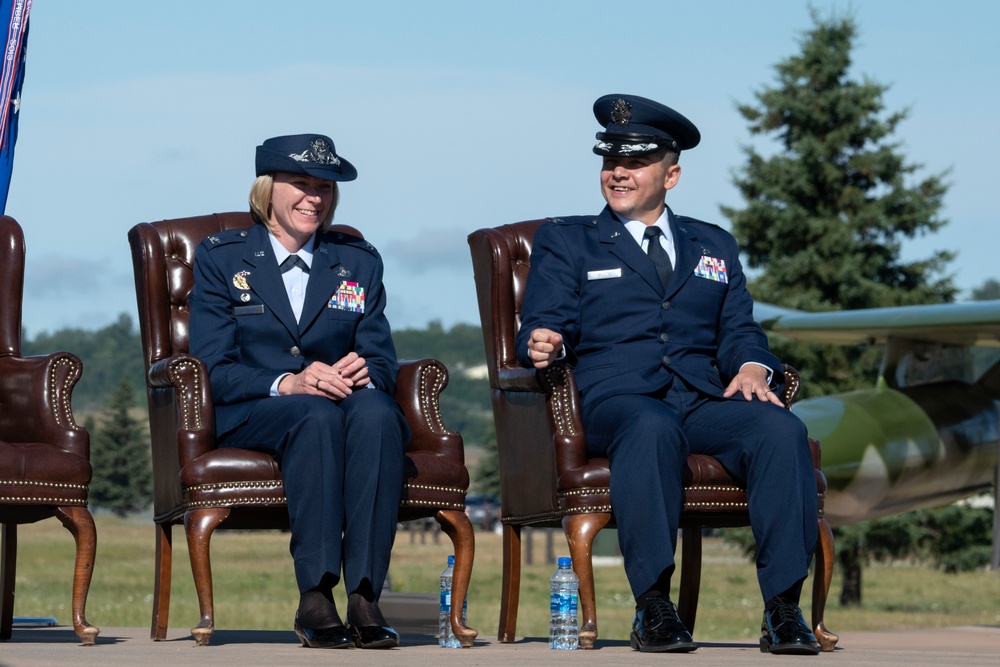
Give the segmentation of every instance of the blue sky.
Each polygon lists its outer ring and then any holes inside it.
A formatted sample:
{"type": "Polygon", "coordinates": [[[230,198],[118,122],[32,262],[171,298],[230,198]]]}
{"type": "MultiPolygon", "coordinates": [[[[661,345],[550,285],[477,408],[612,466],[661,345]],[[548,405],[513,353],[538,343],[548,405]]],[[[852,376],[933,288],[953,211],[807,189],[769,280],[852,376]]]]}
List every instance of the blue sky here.
{"type": "MultiPolygon", "coordinates": [[[[385,256],[390,320],[395,328],[478,321],[466,235],[477,228],[552,215],[596,213],[601,208],[591,103],[604,93],[633,93],[657,99],[683,112],[701,128],[702,144],[682,157],[683,177],[667,201],[676,212],[729,226],[718,206],[742,204],[730,176],[744,162],[739,148],[752,140],[734,105],[775,80],[773,65],[794,53],[811,22],[806,2],[518,0],[499,2],[260,0],[34,0],[18,141],[7,211],[25,227],[27,258],[23,322],[29,336],[66,327],[98,328],[136,310],[127,230],[137,222],[246,208],[256,145],[271,135],[324,132],[359,170],[359,180],[343,185],[336,220],[360,228],[385,256]]],[[[993,171],[1000,142],[997,29],[1000,3],[990,1],[860,0],[813,3],[823,13],[853,11],[860,29],[854,53],[854,73],[891,86],[884,99],[888,111],[911,109],[895,137],[909,161],[924,165],[918,177],[949,170],[944,232],[905,244],[904,257],[916,260],[941,247],[959,253],[950,270],[966,292],[1000,273],[995,263],[997,209],[993,171]]]]}

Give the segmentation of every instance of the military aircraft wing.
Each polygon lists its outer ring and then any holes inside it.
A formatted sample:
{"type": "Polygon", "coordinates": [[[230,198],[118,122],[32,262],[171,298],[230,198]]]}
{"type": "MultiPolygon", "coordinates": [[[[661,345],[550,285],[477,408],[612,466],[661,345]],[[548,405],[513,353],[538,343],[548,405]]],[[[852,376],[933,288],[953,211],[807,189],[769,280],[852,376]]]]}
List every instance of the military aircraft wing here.
{"type": "Polygon", "coordinates": [[[884,344],[885,354],[875,387],[802,400],[791,408],[806,424],[810,435],[822,442],[824,471],[829,483],[825,509],[827,518],[836,526],[954,501],[991,489],[1000,456],[1000,300],[963,303],[810,313],[755,303],[755,318],[770,335],[780,334],[804,341],[837,345],[884,344]]]}
{"type": "Polygon", "coordinates": [[[799,340],[831,344],[844,345],[885,343],[890,336],[936,343],[970,346],[1000,346],[1000,300],[961,303],[908,306],[814,313],[793,310],[762,304],[755,306],[755,316],[769,332],[785,335],[799,340]]]}

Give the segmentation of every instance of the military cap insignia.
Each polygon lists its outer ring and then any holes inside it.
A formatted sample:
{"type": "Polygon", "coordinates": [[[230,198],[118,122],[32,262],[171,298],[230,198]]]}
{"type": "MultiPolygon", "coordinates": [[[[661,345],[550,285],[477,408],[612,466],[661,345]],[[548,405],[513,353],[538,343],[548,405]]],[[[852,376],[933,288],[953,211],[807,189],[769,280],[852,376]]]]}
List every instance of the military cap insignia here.
{"type": "Polygon", "coordinates": [[[212,244],[217,244],[221,241],[220,240],[217,236],[209,236],[208,239],[212,244]]]}
{"type": "Polygon", "coordinates": [[[617,99],[612,104],[612,111],[611,118],[614,123],[620,125],[628,125],[631,119],[632,111],[632,106],[623,99],[617,99]]]}
{"type": "Polygon", "coordinates": [[[333,152],[324,139],[314,139],[306,150],[301,153],[293,153],[288,156],[292,159],[301,162],[310,162],[318,164],[325,164],[340,165],[341,161],[333,152]]]}
{"type": "Polygon", "coordinates": [[[237,289],[244,290],[249,290],[250,288],[246,277],[250,275],[250,271],[242,271],[237,273],[233,276],[232,281],[234,285],[237,289]]]}

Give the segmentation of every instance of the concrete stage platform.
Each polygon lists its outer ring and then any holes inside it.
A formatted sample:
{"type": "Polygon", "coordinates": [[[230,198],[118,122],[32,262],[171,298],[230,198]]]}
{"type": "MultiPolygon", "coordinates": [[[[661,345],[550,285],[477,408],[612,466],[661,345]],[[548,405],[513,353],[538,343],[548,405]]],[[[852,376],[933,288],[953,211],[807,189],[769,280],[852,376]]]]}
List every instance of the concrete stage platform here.
{"type": "Polygon", "coordinates": [[[706,667],[732,667],[736,665],[780,665],[797,664],[857,666],[933,666],[1000,665],[1000,626],[877,632],[842,632],[838,650],[816,656],[775,656],[759,653],[757,638],[707,642],[691,654],[641,654],[631,650],[626,640],[599,640],[594,651],[552,651],[542,638],[526,638],[511,644],[501,644],[493,637],[485,637],[469,649],[441,649],[432,635],[423,633],[404,634],[401,648],[390,650],[314,650],[300,647],[292,631],[216,630],[210,646],[198,648],[185,630],[171,630],[166,641],[153,643],[146,628],[103,628],[95,646],[81,647],[71,627],[14,628],[12,640],[0,644],[0,664],[4,667],[62,666],[85,667],[150,666],[284,666],[330,664],[397,665],[409,667],[481,666],[614,665],[674,665],[706,667]]]}

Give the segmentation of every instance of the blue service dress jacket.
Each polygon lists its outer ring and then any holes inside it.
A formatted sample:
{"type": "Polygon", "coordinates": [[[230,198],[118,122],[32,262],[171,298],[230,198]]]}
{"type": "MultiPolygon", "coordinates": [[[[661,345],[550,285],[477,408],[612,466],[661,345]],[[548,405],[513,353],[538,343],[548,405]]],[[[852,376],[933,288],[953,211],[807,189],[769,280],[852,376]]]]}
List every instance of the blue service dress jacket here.
{"type": "Polygon", "coordinates": [[[386,315],[382,259],[370,243],[353,235],[329,231],[317,238],[301,318],[296,322],[265,226],[258,223],[245,230],[226,230],[207,237],[195,251],[194,284],[190,299],[191,353],[203,360],[209,373],[215,407],[217,434],[222,435],[244,424],[256,402],[269,396],[274,379],[285,373],[298,373],[316,360],[331,365],[353,350],[366,360],[373,387],[394,396],[398,363],[386,315]]]}
{"type": "Polygon", "coordinates": [[[771,369],[773,386],[784,382],[779,360],[770,352],[765,334],[753,318],[752,304],[735,239],[716,225],[666,212],[675,242],[676,260],[670,283],[664,292],[652,261],[607,206],[599,215],[556,218],[538,227],[534,240],[516,347],[521,365],[532,366],[526,345],[532,330],[545,327],[563,335],[567,361],[573,369],[585,412],[609,396],[624,394],[655,395],[669,385],[676,374],[707,395],[720,396],[744,363],[755,362],[771,369]]]}

